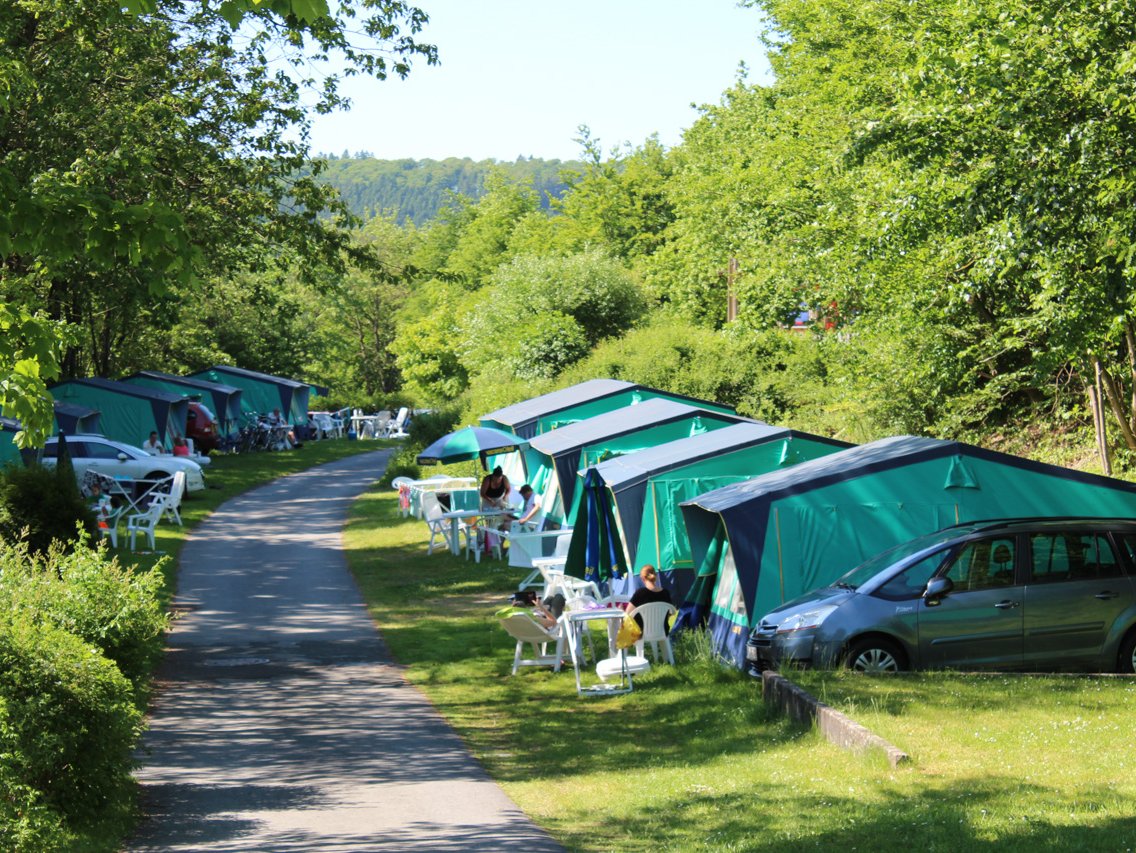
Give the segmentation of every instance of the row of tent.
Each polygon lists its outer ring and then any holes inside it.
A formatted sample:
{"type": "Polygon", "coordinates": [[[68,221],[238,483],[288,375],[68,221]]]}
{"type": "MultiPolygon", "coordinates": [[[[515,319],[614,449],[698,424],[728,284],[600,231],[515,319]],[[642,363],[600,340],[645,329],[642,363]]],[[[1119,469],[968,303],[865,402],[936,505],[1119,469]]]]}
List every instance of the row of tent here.
{"type": "Polygon", "coordinates": [[[614,380],[598,379],[516,404],[482,417],[480,425],[509,430],[528,441],[519,451],[492,459],[514,480],[527,480],[541,494],[550,522],[574,528],[566,571],[575,575],[610,573],[613,578],[645,563],[656,565],[690,623],[705,621],[718,654],[741,667],[747,636],[761,616],[786,601],[831,582],[867,558],[913,537],[961,522],[1025,516],[1089,516],[1136,517],[1136,484],[1036,462],[958,442],[911,436],[893,437],[858,446],[741,417],[726,407],[614,380]]]}
{"type": "MultiPolygon", "coordinates": [[[[180,376],[154,371],[140,371],[116,380],[97,378],[70,379],[48,387],[54,399],[55,432],[101,434],[126,444],[141,445],[153,430],[167,445],[174,437],[187,435],[188,405],[191,399],[201,401],[215,414],[220,434],[230,434],[237,430],[246,416],[271,412],[277,408],[292,425],[306,424],[311,394],[327,391],[304,382],[229,366],[217,365],[201,371],[180,376]]],[[[0,417],[0,464],[15,457],[17,452],[11,439],[20,428],[19,422],[0,417]]]]}

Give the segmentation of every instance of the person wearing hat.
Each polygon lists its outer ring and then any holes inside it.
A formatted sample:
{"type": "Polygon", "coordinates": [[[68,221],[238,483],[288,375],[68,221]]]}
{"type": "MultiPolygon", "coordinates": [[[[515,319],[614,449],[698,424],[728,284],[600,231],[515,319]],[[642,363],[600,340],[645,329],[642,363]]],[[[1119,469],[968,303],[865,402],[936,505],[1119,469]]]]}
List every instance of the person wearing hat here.
{"type": "MultiPolygon", "coordinates": [[[[659,580],[657,571],[653,565],[648,564],[641,567],[639,575],[643,585],[633,593],[629,604],[633,608],[650,602],[661,601],[673,604],[669,591],[663,588],[659,580]]],[[[642,629],[642,619],[636,614],[635,619],[642,629]]]]}
{"type": "Polygon", "coordinates": [[[480,487],[481,509],[502,509],[506,508],[507,497],[511,491],[511,487],[508,478],[504,476],[502,467],[498,466],[483,479],[480,487]]]}

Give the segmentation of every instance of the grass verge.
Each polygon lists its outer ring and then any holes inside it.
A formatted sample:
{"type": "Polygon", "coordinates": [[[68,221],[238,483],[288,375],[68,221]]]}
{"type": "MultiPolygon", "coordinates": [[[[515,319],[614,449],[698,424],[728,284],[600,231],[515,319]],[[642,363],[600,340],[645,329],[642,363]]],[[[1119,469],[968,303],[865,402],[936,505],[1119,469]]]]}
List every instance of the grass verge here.
{"type": "Polygon", "coordinates": [[[357,503],[347,530],[348,559],[392,653],[513,799],[570,850],[792,851],[822,849],[908,851],[914,843],[927,850],[1130,850],[1136,841],[1136,788],[1131,771],[1136,755],[1129,736],[1136,685],[1127,679],[1008,678],[934,674],[893,679],[866,679],[835,673],[796,673],[810,690],[912,755],[911,764],[892,770],[882,754],[853,755],[765,711],[756,681],[713,663],[695,641],[679,645],[680,666],[656,666],[628,696],[578,700],[571,671],[529,670],[510,676],[513,644],[491,616],[524,573],[494,561],[472,564],[444,553],[425,555],[425,524],[398,516],[394,494],[374,490],[357,503]]]}

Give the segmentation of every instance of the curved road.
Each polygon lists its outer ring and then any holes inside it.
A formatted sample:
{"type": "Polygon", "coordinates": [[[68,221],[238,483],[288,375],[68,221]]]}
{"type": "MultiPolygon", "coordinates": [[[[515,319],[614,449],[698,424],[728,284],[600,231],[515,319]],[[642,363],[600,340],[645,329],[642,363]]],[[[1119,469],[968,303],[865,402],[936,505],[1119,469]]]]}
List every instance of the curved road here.
{"type": "Polygon", "coordinates": [[[405,681],[388,656],[345,563],[340,535],[350,503],[381,475],[387,452],[359,455],[279,480],[229,501],[192,533],[180,557],[178,605],[186,612],[171,633],[141,754],[144,820],[127,848],[134,851],[376,851],[418,849],[446,851],[555,851],[562,850],[502,793],[421,693],[405,681]]]}

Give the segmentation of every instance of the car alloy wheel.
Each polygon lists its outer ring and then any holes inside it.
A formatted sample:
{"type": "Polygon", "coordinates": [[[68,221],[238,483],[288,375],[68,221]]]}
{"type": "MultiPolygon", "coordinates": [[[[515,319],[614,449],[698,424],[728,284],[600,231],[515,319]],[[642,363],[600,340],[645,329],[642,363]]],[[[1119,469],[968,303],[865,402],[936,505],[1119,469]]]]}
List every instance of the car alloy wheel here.
{"type": "Polygon", "coordinates": [[[901,660],[900,653],[888,643],[880,641],[868,641],[855,643],[851,648],[846,658],[846,666],[853,671],[869,673],[892,673],[901,671],[904,667],[901,660]]]}

